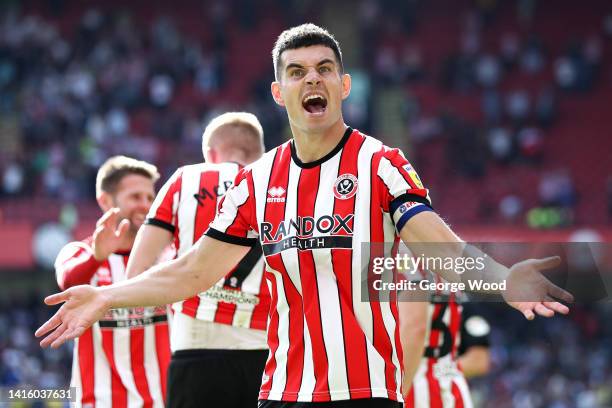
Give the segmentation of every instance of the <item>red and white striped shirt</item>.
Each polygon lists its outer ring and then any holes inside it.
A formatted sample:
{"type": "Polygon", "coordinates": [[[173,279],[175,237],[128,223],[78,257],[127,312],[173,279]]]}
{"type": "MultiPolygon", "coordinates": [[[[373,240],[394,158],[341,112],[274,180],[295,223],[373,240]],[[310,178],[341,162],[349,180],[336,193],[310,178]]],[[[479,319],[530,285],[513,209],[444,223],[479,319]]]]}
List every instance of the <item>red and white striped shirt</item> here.
{"type": "Polygon", "coordinates": [[[396,227],[400,228],[413,214],[430,209],[428,193],[405,158],[398,150],[385,147],[377,140],[349,128],[336,148],[317,162],[302,163],[297,156],[292,142],[288,142],[265,154],[263,158],[242,170],[220,205],[219,213],[207,233],[211,237],[231,243],[249,245],[257,236],[261,242],[267,265],[266,274],[272,297],[268,329],[269,354],[259,398],[266,400],[299,401],[324,401],[382,397],[401,401],[402,361],[397,306],[394,302],[362,302],[361,244],[368,242],[393,242],[398,240],[396,227]]]}
{"type": "MultiPolygon", "coordinates": [[[[167,369],[170,359],[168,320],[168,311],[166,307],[141,307],[135,308],[113,309],[75,340],[73,359],[71,387],[76,387],[76,400],[79,407],[164,407],[167,369]]],[[[129,253],[111,254],[104,262],[98,262],[94,259],[90,245],[91,239],[80,242],[73,242],[68,244],[60,251],[55,264],[58,280],[63,288],[81,283],[88,283],[94,286],[103,286],[124,280],[129,253]],[[76,281],[68,282],[78,276],[76,281]],[[84,282],[77,279],[89,279],[84,282]]]]}
{"type": "MultiPolygon", "coordinates": [[[[416,373],[404,405],[407,408],[469,408],[473,406],[467,382],[457,362],[459,345],[461,341],[462,307],[457,301],[456,293],[448,293],[438,292],[432,295],[428,313],[430,323],[426,335],[425,354],[416,373]]],[[[442,280],[438,277],[434,278],[438,281],[442,280]]]]}
{"type": "MultiPolygon", "coordinates": [[[[223,195],[231,186],[240,168],[237,163],[226,163],[214,164],[202,163],[179,168],[160,190],[148,214],[146,223],[164,228],[173,233],[175,246],[179,256],[186,252],[204,233],[215,216],[218,203],[223,195]]],[[[254,245],[252,249],[228,275],[207,291],[173,305],[175,311],[200,320],[265,331],[270,301],[270,297],[264,279],[264,264],[260,245],[254,245]]]]}

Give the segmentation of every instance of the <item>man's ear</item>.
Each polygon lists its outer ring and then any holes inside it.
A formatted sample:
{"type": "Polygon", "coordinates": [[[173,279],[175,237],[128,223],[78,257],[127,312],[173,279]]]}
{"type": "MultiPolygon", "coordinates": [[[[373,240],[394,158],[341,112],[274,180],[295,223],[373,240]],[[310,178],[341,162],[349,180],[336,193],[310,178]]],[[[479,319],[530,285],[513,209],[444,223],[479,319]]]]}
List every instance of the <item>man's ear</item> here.
{"type": "Polygon", "coordinates": [[[351,88],[351,76],[348,74],[343,74],[342,77],[342,98],[343,100],[347,98],[350,94],[351,88]]]}
{"type": "Polygon", "coordinates": [[[218,152],[214,149],[209,147],[206,153],[205,158],[206,162],[211,163],[219,163],[219,156],[218,152]]]}
{"type": "Polygon", "coordinates": [[[114,205],[112,197],[109,193],[105,192],[102,192],[97,195],[96,199],[100,208],[101,208],[104,213],[114,207],[114,205]]]}
{"type": "Polygon", "coordinates": [[[280,83],[277,81],[275,81],[271,83],[271,91],[273,98],[278,105],[284,107],[285,105],[282,97],[280,87],[280,83]]]}

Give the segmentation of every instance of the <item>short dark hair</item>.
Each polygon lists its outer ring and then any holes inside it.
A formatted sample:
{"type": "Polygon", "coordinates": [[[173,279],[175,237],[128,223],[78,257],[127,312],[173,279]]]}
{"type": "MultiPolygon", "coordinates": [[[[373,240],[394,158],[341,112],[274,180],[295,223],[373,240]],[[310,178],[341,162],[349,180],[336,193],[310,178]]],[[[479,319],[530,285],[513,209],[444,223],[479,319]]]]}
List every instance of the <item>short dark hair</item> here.
{"type": "Polygon", "coordinates": [[[152,164],[124,156],[113,156],[102,165],[98,171],[96,179],[96,194],[99,195],[103,192],[111,194],[115,194],[119,184],[124,177],[133,174],[140,175],[150,179],[155,183],[159,178],[159,174],[156,167],[152,164]]]}
{"type": "Polygon", "coordinates": [[[287,50],[296,49],[309,46],[322,45],[332,49],[340,66],[341,72],[343,72],[343,67],[342,54],[338,41],[327,30],[311,23],[306,23],[283,31],[279,36],[272,51],[273,62],[276,80],[278,80],[280,72],[280,57],[283,52],[287,50]]]}

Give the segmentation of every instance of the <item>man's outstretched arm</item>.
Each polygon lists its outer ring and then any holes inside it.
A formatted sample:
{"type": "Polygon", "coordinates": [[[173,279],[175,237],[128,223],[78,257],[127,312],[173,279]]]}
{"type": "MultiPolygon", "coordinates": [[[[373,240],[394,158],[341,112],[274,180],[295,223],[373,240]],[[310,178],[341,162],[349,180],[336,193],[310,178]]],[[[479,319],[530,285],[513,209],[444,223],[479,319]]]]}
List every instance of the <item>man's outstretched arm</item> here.
{"type": "MultiPolygon", "coordinates": [[[[529,259],[518,263],[509,268],[497,262],[491,257],[487,256],[484,271],[479,271],[470,277],[468,273],[459,276],[452,270],[433,270],[449,281],[458,281],[474,278],[485,278],[491,282],[500,282],[506,279],[508,286],[508,290],[502,294],[508,304],[518,310],[529,320],[533,319],[536,314],[547,317],[551,317],[556,313],[568,314],[569,308],[556,300],[568,302],[573,301],[573,296],[569,293],[553,284],[542,275],[541,271],[557,266],[560,262],[559,256],[542,259],[529,259]]],[[[462,241],[434,211],[423,211],[410,218],[401,229],[400,235],[404,243],[416,254],[423,254],[428,257],[454,258],[465,257],[475,258],[484,255],[480,250],[462,241]]]]}
{"type": "Polygon", "coordinates": [[[222,242],[205,235],[184,255],[172,261],[155,266],[137,277],[112,285],[95,288],[87,285],[77,286],[46,298],[45,303],[49,305],[64,303],[57,313],[37,330],[35,334],[38,338],[47,335],[40,343],[42,347],[51,346],[56,348],[66,341],[77,337],[98,320],[111,308],[164,305],[185,299],[211,287],[245,256],[250,247],[222,242]]]}

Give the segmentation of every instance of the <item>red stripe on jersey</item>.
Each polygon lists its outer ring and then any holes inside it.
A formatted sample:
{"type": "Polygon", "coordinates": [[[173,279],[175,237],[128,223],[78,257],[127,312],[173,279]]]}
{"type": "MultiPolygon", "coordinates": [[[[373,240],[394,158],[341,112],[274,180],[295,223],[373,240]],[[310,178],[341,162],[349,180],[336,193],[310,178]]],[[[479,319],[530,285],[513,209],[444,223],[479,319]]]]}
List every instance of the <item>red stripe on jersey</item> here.
{"type": "Polygon", "coordinates": [[[455,402],[454,408],[464,408],[463,397],[459,388],[456,383],[452,380],[452,395],[454,396],[455,402]]]}
{"type": "MultiPolygon", "coordinates": [[[[279,288],[274,274],[266,272],[266,278],[270,281],[272,288],[272,303],[270,309],[270,325],[268,329],[268,343],[270,350],[269,358],[266,364],[264,380],[261,389],[259,399],[267,399],[272,386],[273,377],[277,367],[275,356],[279,343],[279,315],[277,310],[278,304],[278,296],[279,288]]],[[[286,192],[288,184],[289,172],[288,160],[290,157],[290,149],[277,149],[273,162],[267,187],[268,190],[273,187],[282,187],[286,192]]],[[[279,225],[284,218],[285,208],[286,202],[275,202],[273,211],[268,211],[268,206],[264,206],[264,221],[271,223],[273,225],[279,225]]],[[[280,253],[268,258],[267,261],[271,268],[286,275],[286,271],[280,253]]],[[[292,332],[291,327],[292,319],[290,318],[290,323],[289,332],[292,332]]],[[[287,368],[287,377],[291,374],[287,368]]],[[[283,277],[283,285],[285,285],[285,280],[283,277]]],[[[288,377],[287,384],[291,382],[288,377]]]]}
{"type": "MultiPolygon", "coordinates": [[[[295,398],[300,389],[303,375],[304,357],[304,315],[302,297],[287,273],[281,254],[278,254],[268,259],[269,266],[282,274],[284,294],[289,307],[289,348],[287,353],[286,382],[284,390],[284,395],[291,399],[295,398]]],[[[273,187],[280,187],[286,190],[286,200],[292,192],[288,191],[290,163],[290,149],[285,149],[279,157],[272,170],[269,185],[273,187]]],[[[278,225],[283,222],[286,210],[286,203],[277,203],[281,204],[271,212],[266,211],[265,219],[273,225],[278,225]]]]}
{"type": "Polygon", "coordinates": [[[280,265],[274,264],[273,268],[282,274],[284,291],[289,307],[289,347],[287,357],[286,383],[284,391],[285,395],[292,399],[296,397],[300,389],[303,375],[305,345],[304,344],[304,315],[302,297],[291,280],[279,255],[274,261],[280,260],[280,265]]]}
{"type": "Polygon", "coordinates": [[[94,386],[95,382],[94,352],[93,335],[92,328],[88,328],[78,339],[78,357],[82,391],[82,397],[81,402],[83,405],[88,404],[94,404],[95,402],[94,386]]]}
{"type": "Polygon", "coordinates": [[[148,218],[153,218],[173,225],[178,224],[173,221],[174,215],[174,196],[177,192],[180,194],[182,186],[182,179],[183,173],[182,168],[173,174],[173,175],[166,183],[159,192],[158,196],[161,200],[158,205],[157,197],[153,205],[154,212],[148,214],[148,218]],[[158,208],[155,208],[156,204],[158,208]]]}
{"type": "Polygon", "coordinates": [[[388,159],[391,163],[399,172],[408,184],[414,189],[420,189],[414,182],[412,178],[404,168],[405,165],[410,164],[400,153],[399,149],[392,149],[383,156],[388,159]]]}
{"type": "MultiPolygon", "coordinates": [[[[253,310],[250,326],[253,329],[266,330],[267,318],[270,308],[270,299],[271,297],[266,283],[265,274],[265,270],[262,274],[262,278],[260,283],[259,294],[260,301],[253,310]]],[[[266,268],[263,265],[262,268],[266,268]]]]}
{"type": "MultiPolygon", "coordinates": [[[[437,359],[433,358],[428,358],[428,363],[426,376],[429,388],[430,404],[430,408],[443,408],[441,397],[440,385],[433,371],[433,366],[437,359]]],[[[439,330],[431,330],[429,341],[429,346],[433,348],[438,347],[439,339],[439,330]]],[[[432,317],[432,321],[438,318],[438,316],[442,309],[442,304],[434,304],[434,311],[432,317]]]]}
{"type": "MultiPolygon", "coordinates": [[[[394,337],[395,343],[395,349],[397,353],[398,358],[401,372],[404,373],[403,356],[403,348],[401,344],[400,333],[400,324],[396,324],[395,327],[394,337]]],[[[393,316],[395,322],[400,322],[399,313],[397,302],[397,292],[393,290],[390,294],[390,309],[393,316]]],[[[396,257],[399,251],[400,238],[396,236],[395,241],[392,248],[392,257],[396,257]]],[[[396,269],[393,275],[394,282],[397,282],[399,277],[396,269]]]]}
{"type": "Polygon", "coordinates": [[[269,356],[264,371],[264,376],[260,390],[259,399],[267,399],[272,386],[273,374],[276,369],[276,363],[275,354],[278,348],[279,342],[278,334],[279,316],[277,309],[278,291],[274,275],[266,271],[265,275],[271,286],[271,302],[269,312],[269,324],[267,337],[269,349],[269,356]]]}
{"type": "Polygon", "coordinates": [[[406,396],[404,404],[404,408],[413,408],[415,405],[414,385],[412,385],[409,391],[407,396],[406,396]]]}
{"type": "Polygon", "coordinates": [[[102,346],[108,362],[111,368],[111,382],[112,404],[113,408],[127,407],[127,390],[123,384],[120,377],[119,377],[114,357],[114,334],[113,330],[103,329],[101,330],[102,336],[102,346]]]}
{"type": "MultiPolygon", "coordinates": [[[[303,296],[309,300],[305,309],[305,318],[310,334],[313,351],[313,363],[316,382],[313,394],[313,402],[330,401],[328,378],[328,359],[324,340],[316,268],[312,251],[298,251],[298,259],[303,296]]],[[[315,203],[318,193],[321,166],[310,169],[302,169],[298,183],[297,213],[302,217],[314,217],[315,203]]]]}
{"type": "Polygon", "coordinates": [[[249,196],[253,198],[251,202],[252,207],[250,224],[255,232],[259,235],[259,226],[257,220],[257,215],[255,210],[257,207],[257,197],[255,193],[254,183],[253,179],[252,172],[249,171],[246,175],[246,180],[247,178],[249,196]]]}
{"type": "Polygon", "coordinates": [[[131,369],[136,387],[138,392],[142,398],[144,407],[151,407],[153,402],[149,389],[149,385],[146,376],[144,364],[144,328],[142,327],[131,328],[130,335],[130,353],[131,369]]]}
{"type": "Polygon", "coordinates": [[[207,171],[201,173],[198,193],[204,190],[213,195],[213,198],[207,195],[201,205],[199,201],[196,210],[194,225],[194,230],[193,243],[195,244],[207,229],[214,218],[216,213],[216,199],[215,192],[218,188],[220,183],[219,176],[219,171],[207,171]]]}
{"type": "Polygon", "coordinates": [[[237,306],[235,303],[230,303],[219,301],[218,306],[215,312],[214,321],[215,323],[219,323],[228,325],[232,325],[233,319],[237,306]]]}
{"type": "MultiPolygon", "coordinates": [[[[193,244],[197,241],[206,230],[214,218],[216,211],[216,204],[205,200],[215,200],[215,198],[204,198],[204,206],[198,202],[194,219],[194,227],[193,244]]],[[[200,193],[203,189],[212,193],[219,183],[219,171],[205,171],[200,174],[199,186],[197,192],[200,193]]],[[[183,302],[182,313],[191,317],[195,318],[201,301],[200,297],[197,295],[188,299],[183,302]]]]}
{"type": "MultiPolygon", "coordinates": [[[[385,361],[385,378],[387,390],[396,390],[398,386],[395,379],[395,372],[396,368],[392,361],[393,353],[393,343],[386,331],[382,314],[380,304],[376,299],[370,302],[373,317],[373,345],[385,361]]],[[[380,193],[376,189],[383,183],[372,183],[370,203],[370,243],[385,243],[383,223],[383,214],[380,210],[380,193]]],[[[381,154],[377,153],[372,157],[371,176],[371,180],[375,180],[377,176],[372,169],[378,169],[380,162],[381,154]]],[[[379,257],[383,255],[382,248],[377,248],[381,251],[379,254],[376,248],[372,248],[370,257],[379,257]]],[[[372,284],[371,280],[376,279],[370,268],[368,275],[369,284],[372,284]]],[[[388,393],[388,398],[395,399],[395,393],[388,393]]],[[[397,330],[394,335],[397,336],[397,330]]]]}
{"type": "MultiPolygon", "coordinates": [[[[225,234],[242,237],[246,237],[249,230],[244,228],[245,220],[249,225],[257,225],[255,224],[250,224],[253,218],[248,218],[248,215],[254,214],[253,200],[247,199],[243,204],[238,207],[234,220],[230,226],[226,229],[225,234]],[[236,220],[241,220],[241,222],[236,222],[236,220]]],[[[235,185],[237,186],[244,182],[248,183],[248,176],[249,172],[242,171],[236,176],[235,185]]],[[[222,208],[222,202],[219,203],[219,208],[222,208]]],[[[249,191],[249,195],[254,192],[249,191]]],[[[221,199],[224,200],[225,196],[221,199]]]]}
{"type": "MultiPolygon", "coordinates": [[[[352,261],[353,251],[346,249],[331,249],[333,270],[337,278],[338,292],[342,322],[342,333],[344,342],[345,356],[348,384],[351,391],[351,398],[371,398],[371,386],[369,373],[366,337],[355,316],[353,307],[352,274],[352,261]],[[367,390],[367,395],[361,391],[357,392],[356,390],[367,390]]],[[[357,161],[358,155],[365,138],[361,136],[350,138],[342,152],[338,172],[338,176],[348,173],[358,177],[357,161]]],[[[350,214],[354,214],[356,195],[349,199],[343,200],[335,199],[333,213],[339,215],[344,218],[350,214]]],[[[354,218],[348,223],[353,229],[354,218]]],[[[349,235],[345,231],[341,230],[338,234],[349,235]]]]}
{"type": "Polygon", "coordinates": [[[166,392],[167,372],[171,357],[170,344],[169,328],[168,324],[164,323],[155,325],[155,345],[160,376],[160,380],[162,391],[163,400],[166,401],[166,392]]]}

